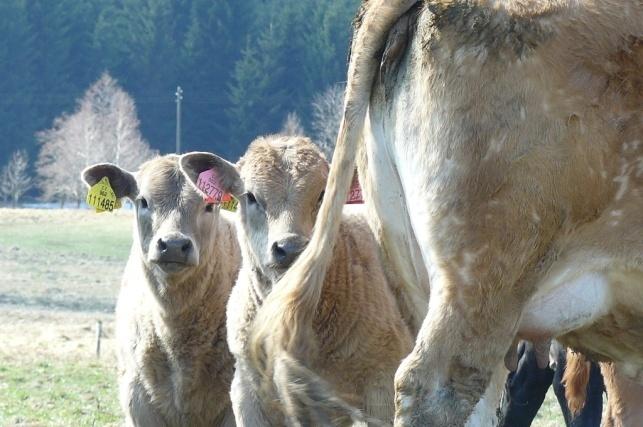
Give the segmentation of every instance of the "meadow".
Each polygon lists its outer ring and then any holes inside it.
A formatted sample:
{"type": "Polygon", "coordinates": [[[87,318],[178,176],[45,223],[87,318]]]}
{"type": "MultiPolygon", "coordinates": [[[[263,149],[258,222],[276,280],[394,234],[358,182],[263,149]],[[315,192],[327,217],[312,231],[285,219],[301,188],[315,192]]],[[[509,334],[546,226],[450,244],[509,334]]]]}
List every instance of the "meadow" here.
{"type": "Polygon", "coordinates": [[[131,212],[97,214],[83,210],[18,210],[0,209],[0,317],[0,406],[0,426],[17,425],[44,426],[116,426],[122,422],[117,398],[116,365],[114,350],[113,312],[121,276],[131,244],[131,212]],[[98,320],[102,322],[101,355],[96,357],[96,329],[98,320]]]}
{"type": "MultiPolygon", "coordinates": [[[[120,277],[126,262],[131,242],[131,211],[96,214],[87,210],[64,210],[0,209],[0,341],[0,426],[116,426],[123,423],[117,397],[113,310],[119,288],[120,277]],[[102,321],[103,331],[100,357],[95,356],[96,326],[98,321],[102,321]]],[[[533,426],[539,427],[565,426],[551,390],[533,426]]]]}

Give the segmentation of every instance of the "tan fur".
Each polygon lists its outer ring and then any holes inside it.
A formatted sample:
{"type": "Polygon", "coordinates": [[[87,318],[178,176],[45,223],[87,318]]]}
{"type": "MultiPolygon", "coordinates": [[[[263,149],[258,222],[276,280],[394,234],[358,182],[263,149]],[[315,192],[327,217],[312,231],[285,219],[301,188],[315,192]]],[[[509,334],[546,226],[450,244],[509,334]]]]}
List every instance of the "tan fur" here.
{"type": "Polygon", "coordinates": [[[378,248],[361,213],[344,214],[340,226],[340,236],[330,249],[332,257],[318,289],[300,288],[284,294],[275,285],[283,272],[272,268],[269,261],[263,260],[264,247],[270,247],[279,227],[289,235],[295,233],[305,240],[311,235],[321,193],[324,188],[328,166],[319,150],[307,139],[272,136],[254,141],[236,167],[246,193],[241,196],[238,231],[243,257],[243,264],[228,307],[228,328],[230,347],[237,361],[232,397],[238,424],[252,426],[261,424],[282,425],[337,425],[364,418],[358,408],[370,419],[388,423],[393,421],[393,376],[399,362],[410,349],[412,338],[397,305],[395,296],[382,269],[378,248]],[[282,318],[294,316],[299,320],[288,331],[293,345],[257,359],[251,355],[253,340],[260,336],[259,342],[285,333],[282,318]],[[261,206],[250,203],[246,192],[251,192],[261,206]],[[264,242],[261,235],[274,236],[264,242]]]}
{"type": "Polygon", "coordinates": [[[590,374],[590,370],[591,366],[589,361],[581,354],[568,349],[566,357],[566,364],[562,382],[565,388],[565,396],[570,412],[574,415],[578,414],[583,408],[585,403],[590,374]]]}
{"type": "MultiPolygon", "coordinates": [[[[561,341],[590,355],[643,366],[643,291],[643,215],[643,142],[643,97],[640,71],[643,66],[643,4],[638,0],[481,0],[477,1],[437,0],[423,2],[401,60],[373,86],[387,32],[414,2],[371,1],[367,2],[353,44],[344,117],[325,196],[310,245],[275,288],[287,298],[297,288],[318,289],[331,258],[329,249],[339,230],[340,206],[351,178],[357,143],[363,136],[365,167],[376,171],[366,175],[374,199],[367,200],[376,213],[384,239],[416,241],[421,257],[412,257],[423,265],[431,279],[431,299],[414,349],[396,372],[397,424],[461,426],[487,385],[492,372],[519,331],[535,341],[557,335],[561,341]],[[542,299],[555,294],[566,309],[548,313],[550,322],[535,311],[526,316],[523,309],[535,290],[542,299]],[[577,307],[574,295],[584,301],[577,307]],[[390,195],[401,196],[395,204],[390,195]]],[[[278,317],[285,325],[283,334],[265,338],[259,356],[298,348],[297,326],[308,321],[305,314],[286,312],[278,317]]],[[[383,248],[395,247],[393,241],[379,240],[383,248]]]]}
{"type": "Polygon", "coordinates": [[[137,201],[137,219],[134,231],[134,241],[124,274],[116,311],[120,400],[128,425],[155,426],[235,426],[229,398],[229,389],[233,374],[233,359],[226,345],[225,306],[240,265],[240,255],[232,223],[217,212],[205,212],[205,203],[186,181],[178,168],[178,156],[171,155],[154,159],[144,164],[136,176],[137,192],[125,195],[133,199],[144,197],[150,208],[144,212],[137,201]],[[179,233],[190,234],[199,248],[198,263],[170,276],[149,261],[151,248],[161,233],[179,233]]]}
{"type": "Polygon", "coordinates": [[[639,427],[643,421],[643,384],[631,380],[618,371],[614,364],[605,362],[600,364],[607,395],[607,402],[606,407],[601,425],[603,427],[639,427]]]}

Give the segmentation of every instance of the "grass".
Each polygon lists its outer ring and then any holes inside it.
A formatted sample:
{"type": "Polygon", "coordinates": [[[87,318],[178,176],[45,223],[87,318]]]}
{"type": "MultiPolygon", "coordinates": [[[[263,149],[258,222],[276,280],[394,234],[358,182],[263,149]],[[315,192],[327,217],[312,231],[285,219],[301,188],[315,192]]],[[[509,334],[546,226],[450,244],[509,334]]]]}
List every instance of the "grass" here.
{"type": "Polygon", "coordinates": [[[126,260],[131,242],[131,218],[122,214],[116,215],[108,213],[92,214],[85,212],[83,217],[79,217],[77,212],[70,211],[68,220],[64,220],[65,211],[61,211],[60,217],[56,217],[54,221],[42,221],[38,220],[37,214],[16,218],[11,221],[0,221],[0,246],[11,247],[18,244],[22,249],[36,251],[46,251],[71,255],[90,254],[97,256],[107,257],[126,260]]]}
{"type": "Polygon", "coordinates": [[[91,363],[84,361],[74,363],[64,360],[38,360],[18,363],[2,360],[0,364],[0,425],[35,423],[51,426],[87,426],[117,424],[120,418],[115,380],[115,371],[98,363],[91,363]]]}
{"type": "Polygon", "coordinates": [[[118,401],[114,350],[113,309],[121,276],[131,243],[132,212],[125,212],[96,214],[85,210],[62,210],[0,209],[0,269],[3,277],[0,281],[0,411],[0,426],[20,425],[41,426],[101,426],[118,425],[123,421],[118,401]],[[102,343],[103,352],[100,359],[94,357],[95,320],[103,320],[105,337],[102,343]]]}
{"type": "Polygon", "coordinates": [[[532,423],[532,427],[564,427],[565,425],[564,419],[557,400],[552,388],[550,388],[543,403],[538,412],[535,419],[532,423]]]}

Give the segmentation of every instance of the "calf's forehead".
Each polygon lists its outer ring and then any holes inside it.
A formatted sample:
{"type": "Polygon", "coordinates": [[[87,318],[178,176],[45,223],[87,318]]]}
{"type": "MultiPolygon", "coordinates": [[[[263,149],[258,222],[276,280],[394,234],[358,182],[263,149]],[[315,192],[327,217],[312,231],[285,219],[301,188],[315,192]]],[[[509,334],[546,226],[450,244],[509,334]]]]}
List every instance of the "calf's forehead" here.
{"type": "Polygon", "coordinates": [[[317,200],[318,192],[324,187],[328,172],[328,165],[318,148],[307,139],[292,137],[261,138],[252,143],[244,157],[239,161],[239,172],[247,190],[270,200],[282,202],[288,201],[292,202],[305,200],[288,200],[292,199],[306,199],[310,196],[317,200]]]}
{"type": "Polygon", "coordinates": [[[153,202],[156,209],[169,211],[182,206],[188,206],[200,200],[198,193],[193,189],[180,170],[178,162],[179,156],[173,155],[158,157],[143,164],[137,174],[137,179],[140,194],[153,202]]]}

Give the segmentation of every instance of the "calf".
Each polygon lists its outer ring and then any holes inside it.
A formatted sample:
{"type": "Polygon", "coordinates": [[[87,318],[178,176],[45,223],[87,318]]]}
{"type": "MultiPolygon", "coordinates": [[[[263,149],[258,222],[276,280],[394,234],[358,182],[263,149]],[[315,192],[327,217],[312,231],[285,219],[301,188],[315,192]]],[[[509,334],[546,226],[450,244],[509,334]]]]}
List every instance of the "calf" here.
{"type": "Polygon", "coordinates": [[[233,373],[233,359],[226,345],[225,306],[240,265],[240,255],[232,223],[221,214],[218,207],[205,202],[180,173],[176,154],[147,161],[135,175],[111,164],[100,164],[89,167],[83,173],[83,179],[90,186],[107,176],[117,198],[127,197],[134,203],[136,214],[132,245],[116,309],[116,328],[118,352],[119,397],[128,425],[145,426],[234,426],[229,394],[233,373]]]}
{"type": "Polygon", "coordinates": [[[326,181],[329,166],[318,148],[306,138],[272,136],[255,140],[236,166],[212,154],[202,153],[185,154],[181,160],[181,167],[192,182],[196,182],[200,173],[211,168],[220,179],[222,190],[240,198],[238,232],[243,258],[242,267],[228,306],[228,341],[236,360],[236,370],[231,393],[237,423],[246,427],[296,422],[302,425],[339,423],[342,413],[360,419],[360,415],[348,405],[353,405],[365,411],[367,417],[391,423],[394,415],[393,376],[400,361],[411,348],[412,337],[396,302],[396,289],[387,279],[380,263],[378,249],[368,226],[359,214],[344,214],[337,242],[325,242],[333,247],[333,256],[326,273],[326,279],[316,288],[301,287],[276,289],[275,284],[308,243],[326,181]],[[274,335],[287,335],[290,345],[286,351],[274,352],[267,346],[258,358],[253,358],[251,348],[253,339],[260,342],[274,335]],[[262,386],[264,373],[269,376],[268,387],[262,386]]]}

